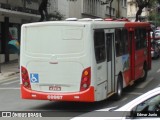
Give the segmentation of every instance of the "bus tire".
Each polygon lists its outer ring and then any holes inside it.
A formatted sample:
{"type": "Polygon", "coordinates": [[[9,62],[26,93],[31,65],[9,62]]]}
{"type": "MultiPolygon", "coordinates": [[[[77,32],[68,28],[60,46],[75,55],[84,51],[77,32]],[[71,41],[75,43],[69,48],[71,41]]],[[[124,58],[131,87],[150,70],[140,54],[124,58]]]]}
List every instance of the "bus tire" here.
{"type": "Polygon", "coordinates": [[[117,86],[116,92],[114,98],[115,100],[119,100],[122,96],[123,84],[122,80],[123,82],[123,80],[121,75],[118,75],[117,81],[117,85],[116,88],[117,86]]]}
{"type": "Polygon", "coordinates": [[[145,81],[147,77],[148,71],[147,64],[145,63],[143,67],[143,74],[141,78],[140,79],[141,82],[145,81]]]}

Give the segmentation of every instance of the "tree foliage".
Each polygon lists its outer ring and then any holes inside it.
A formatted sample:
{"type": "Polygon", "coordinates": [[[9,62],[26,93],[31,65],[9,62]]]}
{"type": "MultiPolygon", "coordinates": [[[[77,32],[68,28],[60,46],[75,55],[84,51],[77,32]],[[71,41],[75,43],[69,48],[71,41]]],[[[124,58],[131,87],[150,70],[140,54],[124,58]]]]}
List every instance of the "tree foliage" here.
{"type": "Polygon", "coordinates": [[[154,0],[151,5],[150,8],[150,13],[148,17],[148,20],[152,22],[155,26],[160,26],[160,0],[154,0]]]}
{"type": "Polygon", "coordinates": [[[136,21],[141,21],[140,16],[142,14],[142,10],[146,7],[148,7],[150,5],[150,1],[152,0],[136,0],[138,7],[138,11],[136,13],[136,20],[134,21],[138,22],[136,21]]]}
{"type": "Polygon", "coordinates": [[[159,15],[158,12],[160,1],[160,0],[136,0],[138,8],[138,11],[136,13],[136,20],[134,21],[141,21],[140,17],[142,13],[142,10],[146,7],[148,7],[150,11],[149,20],[152,20],[150,21],[155,20],[157,19],[159,15]]]}
{"type": "Polygon", "coordinates": [[[58,11],[55,11],[55,12],[48,15],[48,20],[51,21],[63,20],[65,16],[58,11]]]}

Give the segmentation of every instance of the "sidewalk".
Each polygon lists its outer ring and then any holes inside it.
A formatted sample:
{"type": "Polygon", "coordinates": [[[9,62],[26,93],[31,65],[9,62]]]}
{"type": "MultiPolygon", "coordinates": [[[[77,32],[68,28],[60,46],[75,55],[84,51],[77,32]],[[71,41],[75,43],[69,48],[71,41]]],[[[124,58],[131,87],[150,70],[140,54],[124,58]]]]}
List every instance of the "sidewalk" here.
{"type": "Polygon", "coordinates": [[[2,81],[8,78],[10,78],[15,75],[19,75],[19,64],[17,59],[16,61],[12,61],[8,63],[2,63],[0,66],[1,73],[0,74],[0,81],[2,81]]]}

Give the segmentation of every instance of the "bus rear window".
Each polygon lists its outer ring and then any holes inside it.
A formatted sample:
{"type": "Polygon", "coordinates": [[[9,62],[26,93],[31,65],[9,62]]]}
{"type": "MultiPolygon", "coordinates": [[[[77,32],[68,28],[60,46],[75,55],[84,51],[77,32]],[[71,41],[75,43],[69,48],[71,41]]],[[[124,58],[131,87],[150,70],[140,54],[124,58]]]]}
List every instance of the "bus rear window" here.
{"type": "Polygon", "coordinates": [[[39,27],[33,27],[27,28],[26,32],[25,43],[25,49],[28,53],[45,54],[67,54],[80,53],[84,48],[83,28],[74,26],[73,27],[61,26],[41,26],[39,27]]]}

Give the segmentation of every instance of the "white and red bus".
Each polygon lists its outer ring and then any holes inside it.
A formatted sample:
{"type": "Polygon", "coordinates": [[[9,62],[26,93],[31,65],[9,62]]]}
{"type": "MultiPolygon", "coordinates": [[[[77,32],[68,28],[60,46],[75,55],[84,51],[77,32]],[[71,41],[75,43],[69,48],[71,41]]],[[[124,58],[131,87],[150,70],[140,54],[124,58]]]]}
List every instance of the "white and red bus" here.
{"type": "Polygon", "coordinates": [[[43,100],[58,101],[67,101],[88,102],[101,101],[113,95],[118,99],[122,94],[122,89],[133,84],[137,80],[145,80],[147,76],[147,71],[151,69],[151,54],[150,50],[151,46],[150,41],[150,24],[145,22],[111,21],[99,21],[88,19],[83,20],[67,21],[57,21],[34,23],[26,24],[22,26],[20,63],[21,69],[21,76],[20,80],[21,86],[21,95],[23,99],[43,100]]]}

